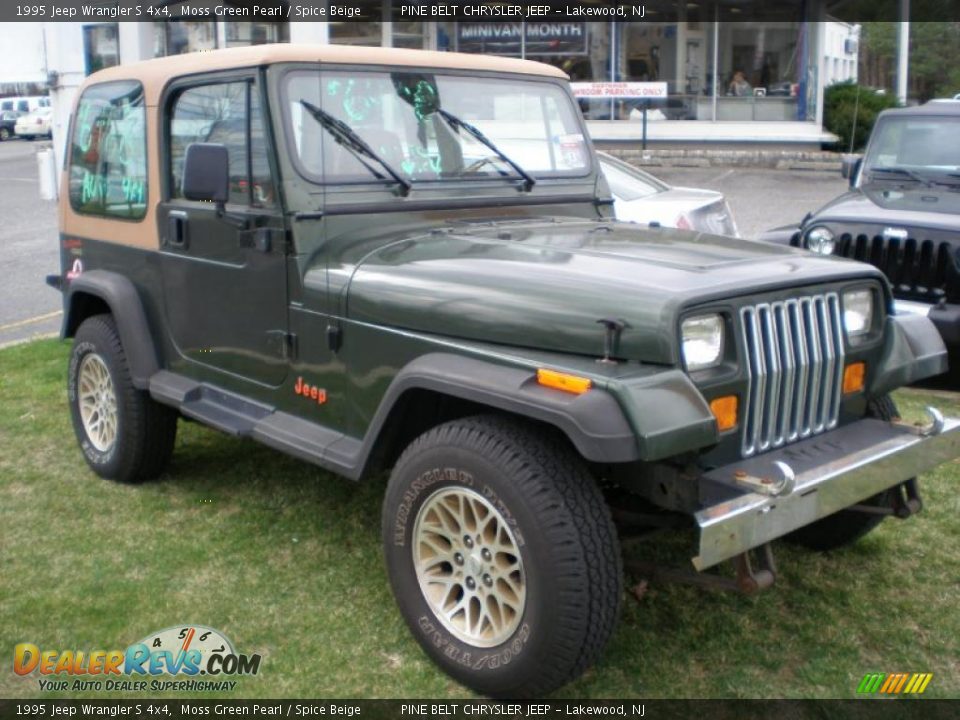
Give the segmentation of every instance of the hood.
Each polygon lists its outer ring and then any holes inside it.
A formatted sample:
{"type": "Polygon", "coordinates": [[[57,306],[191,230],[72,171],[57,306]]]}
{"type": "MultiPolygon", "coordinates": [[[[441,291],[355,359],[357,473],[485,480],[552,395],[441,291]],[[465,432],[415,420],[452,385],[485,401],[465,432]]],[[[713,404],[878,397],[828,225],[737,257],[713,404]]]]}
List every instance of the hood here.
{"type": "Polygon", "coordinates": [[[678,357],[676,337],[680,313],[691,306],[717,299],[853,277],[883,277],[867,265],[778,246],[726,237],[605,221],[556,220],[477,227],[453,226],[405,239],[377,249],[357,263],[349,283],[345,312],[349,319],[465,339],[601,357],[605,333],[599,319],[614,318],[626,321],[618,356],[651,363],[676,364],[678,357]]]}
{"type": "Polygon", "coordinates": [[[888,223],[908,227],[926,227],[950,230],[960,230],[960,188],[951,189],[944,186],[926,187],[916,183],[903,186],[889,182],[867,184],[860,188],[844,193],[820,209],[811,221],[841,221],[866,224],[888,223]]]}

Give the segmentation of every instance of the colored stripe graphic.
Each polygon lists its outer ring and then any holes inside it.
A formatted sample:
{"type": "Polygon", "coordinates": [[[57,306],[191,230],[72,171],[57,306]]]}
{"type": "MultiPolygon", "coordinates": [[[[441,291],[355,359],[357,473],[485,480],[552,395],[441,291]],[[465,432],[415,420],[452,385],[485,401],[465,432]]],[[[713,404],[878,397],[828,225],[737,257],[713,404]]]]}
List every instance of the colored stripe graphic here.
{"type": "Polygon", "coordinates": [[[867,673],[864,677],[857,689],[857,693],[864,693],[869,694],[876,693],[879,689],[885,677],[885,673],[867,673]]]}
{"type": "Polygon", "coordinates": [[[857,687],[857,694],[872,694],[876,693],[891,694],[923,694],[933,677],[933,673],[867,673],[857,687]]]}

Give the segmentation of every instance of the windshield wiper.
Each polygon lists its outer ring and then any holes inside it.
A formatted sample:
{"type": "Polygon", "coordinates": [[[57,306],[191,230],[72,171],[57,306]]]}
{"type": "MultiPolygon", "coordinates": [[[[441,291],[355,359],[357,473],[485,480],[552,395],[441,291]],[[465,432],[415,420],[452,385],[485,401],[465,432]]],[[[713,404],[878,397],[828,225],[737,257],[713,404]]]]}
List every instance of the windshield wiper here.
{"type": "Polygon", "coordinates": [[[908,177],[929,187],[932,187],[934,183],[929,179],[914,171],[906,168],[898,167],[883,167],[881,168],[872,168],[868,171],[871,175],[877,173],[899,174],[908,176],[908,177]]]}
{"type": "Polygon", "coordinates": [[[456,130],[463,129],[493,152],[516,172],[524,181],[525,190],[529,192],[536,183],[536,179],[505,154],[475,126],[442,109],[437,109],[438,114],[442,117],[456,130]]]}
{"type": "Polygon", "coordinates": [[[300,103],[322,127],[328,130],[337,143],[354,153],[359,161],[378,178],[384,178],[381,174],[363,160],[361,156],[365,156],[380,164],[387,172],[401,187],[404,197],[410,192],[412,185],[410,181],[404,177],[377,153],[373,149],[368,143],[347,124],[306,100],[301,99],[300,103]]]}

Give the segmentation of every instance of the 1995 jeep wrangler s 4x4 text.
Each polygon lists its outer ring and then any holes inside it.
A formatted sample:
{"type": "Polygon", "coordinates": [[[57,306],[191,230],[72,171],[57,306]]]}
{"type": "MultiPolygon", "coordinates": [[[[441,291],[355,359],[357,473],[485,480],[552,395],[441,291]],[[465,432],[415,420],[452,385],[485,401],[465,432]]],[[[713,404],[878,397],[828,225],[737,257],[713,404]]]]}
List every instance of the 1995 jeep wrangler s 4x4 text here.
{"type": "Polygon", "coordinates": [[[758,243],[612,221],[609,193],[564,74],[546,65],[503,58],[329,46],[269,45],[166,58],[97,72],[81,87],[72,120],[62,187],[62,274],[50,279],[64,293],[64,336],[75,339],[67,373],[70,413],[86,461],[101,477],[134,483],[159,475],[170,457],[179,415],[273,447],[355,480],[392,467],[383,507],[382,536],[388,575],[401,613],[426,652],[451,676],[485,694],[540,696],[575,678],[599,656],[615,625],[622,593],[621,557],[610,505],[698,530],[697,571],[734,559],[745,589],[770,584],[769,541],[784,536],[821,550],[852,542],[890,514],[908,515],[920,508],[915,475],[958,455],[958,422],[935,415],[929,428],[904,427],[886,393],[945,369],[944,345],[927,317],[893,315],[889,285],[879,271],[864,264],[758,243]]]}

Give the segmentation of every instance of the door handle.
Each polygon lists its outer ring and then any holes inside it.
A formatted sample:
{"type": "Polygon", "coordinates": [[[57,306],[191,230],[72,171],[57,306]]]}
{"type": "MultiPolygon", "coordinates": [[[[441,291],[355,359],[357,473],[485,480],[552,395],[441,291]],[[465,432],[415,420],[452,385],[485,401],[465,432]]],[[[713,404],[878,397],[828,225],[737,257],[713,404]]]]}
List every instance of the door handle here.
{"type": "Polygon", "coordinates": [[[168,215],[168,223],[166,244],[169,246],[185,250],[189,244],[187,219],[188,221],[188,216],[186,212],[180,211],[170,211],[168,215]]]}

